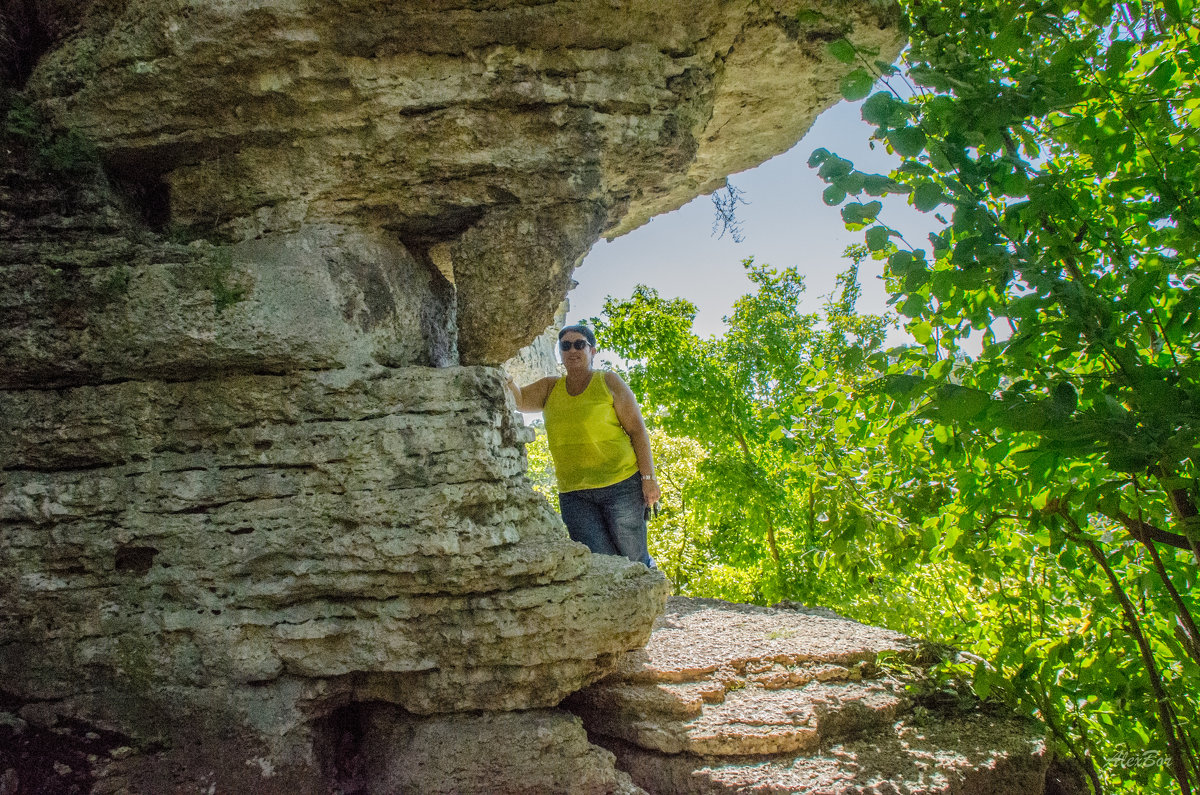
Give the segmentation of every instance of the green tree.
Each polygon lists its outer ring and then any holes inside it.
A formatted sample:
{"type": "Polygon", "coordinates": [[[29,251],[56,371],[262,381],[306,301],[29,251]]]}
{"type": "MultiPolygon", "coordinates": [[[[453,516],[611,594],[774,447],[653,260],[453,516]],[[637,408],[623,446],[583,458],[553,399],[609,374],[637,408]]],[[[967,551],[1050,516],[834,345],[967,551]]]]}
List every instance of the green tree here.
{"type": "Polygon", "coordinates": [[[526,445],[527,477],[535,490],[547,498],[556,512],[559,510],[557,484],[554,466],[550,451],[544,424],[540,419],[531,424],[535,434],[534,440],[526,445]]]}
{"type": "MultiPolygon", "coordinates": [[[[918,345],[868,357],[881,376],[862,395],[863,414],[887,425],[895,471],[925,478],[936,460],[951,500],[943,512],[923,521],[923,544],[909,548],[909,560],[956,560],[974,573],[964,584],[980,613],[955,631],[987,653],[974,672],[980,694],[998,692],[1039,717],[1088,772],[1095,790],[1174,785],[1187,794],[1200,782],[1200,646],[1194,592],[1200,560],[1200,481],[1196,472],[1200,424],[1200,301],[1197,245],[1200,240],[1200,34],[1191,0],[1160,2],[947,0],[908,4],[910,41],[902,72],[842,42],[832,50],[886,85],[863,104],[863,117],[902,164],[889,175],[864,174],[836,155],[818,149],[809,161],[829,184],[824,196],[886,263],[887,286],[918,345]],[[879,220],[885,194],[899,194],[943,223],[926,248],[913,245],[879,220]],[[1143,749],[1163,755],[1161,767],[1121,767],[1121,753],[1143,749]],[[978,356],[965,356],[962,343],[973,333],[982,345],[978,356]]],[[[852,94],[863,93],[861,79],[845,84],[852,94]]]]}
{"type": "Polygon", "coordinates": [[[706,457],[702,446],[693,439],[671,436],[656,427],[649,430],[656,474],[662,492],[659,506],[648,527],[648,538],[651,554],[658,566],[672,581],[675,593],[683,595],[695,595],[690,583],[705,576],[713,562],[709,553],[709,533],[698,512],[694,494],[699,468],[706,457]]]}
{"type": "Polygon", "coordinates": [[[646,410],[647,422],[671,436],[693,440],[704,451],[693,481],[685,488],[706,550],[708,566],[690,584],[694,592],[769,603],[784,598],[816,599],[835,584],[836,570],[828,567],[829,538],[838,536],[848,524],[871,522],[878,511],[863,483],[871,468],[864,465],[865,449],[848,450],[835,444],[834,426],[844,424],[851,377],[864,355],[882,345],[887,320],[852,312],[858,294],[857,267],[866,250],[848,252],[856,262],[840,279],[840,293],[819,313],[800,312],[804,283],[794,267],[779,271],[746,260],[743,264],[756,290],[736,302],[724,336],[703,340],[691,330],[696,308],[683,299],[663,299],[656,291],[640,286],[628,300],[607,300],[602,318],[592,320],[601,346],[632,362],[624,375],[646,410]]]}

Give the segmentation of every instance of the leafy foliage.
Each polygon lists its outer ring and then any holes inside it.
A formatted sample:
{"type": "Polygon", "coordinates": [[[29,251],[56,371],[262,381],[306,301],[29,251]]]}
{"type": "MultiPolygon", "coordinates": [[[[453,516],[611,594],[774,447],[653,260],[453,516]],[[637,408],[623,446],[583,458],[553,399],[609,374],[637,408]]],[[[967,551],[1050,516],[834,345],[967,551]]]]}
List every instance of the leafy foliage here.
{"type": "MultiPolygon", "coordinates": [[[[749,260],[742,263],[757,291],[737,301],[724,337],[703,340],[691,331],[696,308],[682,299],[665,300],[652,290],[640,286],[628,300],[605,302],[604,317],[592,320],[600,345],[632,361],[625,376],[647,411],[647,421],[669,437],[688,440],[703,452],[678,490],[680,502],[691,504],[686,522],[692,543],[704,545],[704,556],[683,561],[672,554],[664,568],[676,571],[691,593],[758,601],[816,597],[833,581],[828,556],[820,552],[833,527],[869,520],[869,511],[855,495],[862,490],[863,454],[838,444],[836,428],[844,425],[848,372],[860,365],[863,355],[882,344],[887,320],[852,313],[859,292],[856,264],[841,277],[841,294],[826,305],[824,314],[799,312],[805,285],[794,268],[777,271],[749,260]],[[806,495],[802,500],[793,499],[798,489],[806,495]]],[[[866,250],[857,249],[850,254],[861,259],[866,250]]]]}
{"type": "MultiPolygon", "coordinates": [[[[1040,717],[1089,773],[1094,789],[1176,785],[1186,793],[1200,781],[1199,637],[1193,593],[1200,550],[1196,456],[1200,435],[1200,303],[1197,245],[1200,240],[1200,34],[1191,0],[1160,3],[951,1],[911,3],[905,77],[884,69],[874,73],[889,88],[868,98],[861,111],[880,141],[903,161],[891,175],[864,174],[835,154],[819,149],[809,161],[829,185],[824,194],[877,257],[887,258],[887,285],[918,346],[868,357],[878,376],[858,401],[873,434],[887,431],[894,470],[945,488],[942,512],[921,522],[924,534],[903,565],[937,561],[971,572],[957,587],[975,615],[969,620],[947,620],[943,633],[973,645],[991,659],[973,672],[980,694],[999,694],[1040,717]],[[943,223],[926,247],[913,246],[879,220],[883,203],[857,199],[896,193],[943,223]],[[1163,765],[1129,770],[1112,761],[1140,748],[1162,755],[1163,765]],[[977,357],[964,354],[964,340],[974,334],[982,346],[977,357]]],[[[853,56],[869,67],[868,52],[853,56]]]]}
{"type": "Polygon", "coordinates": [[[554,468],[544,424],[540,420],[534,423],[535,439],[526,446],[527,468],[526,474],[534,489],[548,499],[555,511],[559,510],[557,486],[554,468]]]}
{"type": "MultiPolygon", "coordinates": [[[[886,259],[885,282],[915,344],[882,351],[881,319],[854,316],[855,273],[822,315],[799,312],[800,276],[746,263],[756,290],[738,302],[723,338],[700,339],[691,332],[694,306],[641,288],[627,301],[610,301],[597,325],[603,344],[632,361],[628,375],[653,424],[704,449],[692,482],[681,487],[704,527],[689,528],[691,560],[705,562],[713,577],[688,576],[690,593],[767,601],[801,598],[965,650],[945,673],[969,676],[979,697],[1001,701],[1043,721],[1058,750],[1075,759],[1096,792],[1191,791],[1200,779],[1200,637],[1195,622],[1200,520],[1196,451],[1200,441],[1200,300],[1197,255],[1200,166],[1200,37],[1190,0],[1158,4],[949,0],[908,6],[911,46],[902,72],[843,41],[829,44],[833,57],[860,65],[841,87],[848,97],[862,96],[879,79],[886,88],[862,104],[876,140],[900,157],[901,166],[888,175],[862,173],[838,155],[819,149],[811,158],[848,227],[864,230],[864,246],[851,254],[886,259]],[[914,245],[882,221],[886,196],[899,196],[942,224],[926,246],[914,245]]],[[[683,571],[665,547],[659,564],[683,571]]]]}
{"type": "Polygon", "coordinates": [[[0,108],[4,108],[4,123],[0,127],[0,142],[21,147],[36,155],[37,161],[47,172],[63,177],[78,178],[93,175],[99,167],[99,156],[94,146],[76,130],[69,130],[60,133],[52,131],[47,123],[32,105],[21,94],[8,94],[1,97],[0,108]]]}

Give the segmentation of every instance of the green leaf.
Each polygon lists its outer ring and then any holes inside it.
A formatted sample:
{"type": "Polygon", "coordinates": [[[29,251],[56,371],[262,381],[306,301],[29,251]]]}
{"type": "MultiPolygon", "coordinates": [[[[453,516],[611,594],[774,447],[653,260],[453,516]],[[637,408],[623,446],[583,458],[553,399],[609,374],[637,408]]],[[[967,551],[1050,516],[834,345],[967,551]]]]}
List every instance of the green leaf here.
{"type": "Polygon", "coordinates": [[[839,85],[840,90],[844,98],[850,101],[856,101],[868,96],[874,83],[874,77],[861,67],[854,70],[842,78],[839,85]]]}
{"type": "Polygon", "coordinates": [[[856,202],[849,203],[842,208],[841,213],[843,220],[846,224],[863,224],[868,223],[874,220],[882,208],[882,203],[878,201],[873,201],[865,204],[856,202]]]}
{"type": "Polygon", "coordinates": [[[1127,39],[1113,42],[1106,54],[1106,64],[1105,69],[1106,77],[1111,79],[1123,76],[1129,65],[1130,55],[1136,43],[1127,39]]]}
{"type": "Polygon", "coordinates": [[[906,274],[915,261],[912,252],[905,250],[898,250],[889,256],[888,261],[888,266],[892,273],[897,276],[902,276],[906,274]]]}
{"type": "Polygon", "coordinates": [[[866,175],[862,172],[855,170],[851,170],[850,172],[842,176],[837,177],[832,183],[843,189],[849,194],[857,195],[862,192],[866,175]]]}
{"type": "Polygon", "coordinates": [[[992,677],[985,662],[981,661],[975,666],[972,682],[972,687],[975,693],[980,700],[987,700],[992,688],[992,677]]]}
{"type": "Polygon", "coordinates": [[[946,421],[965,421],[977,415],[987,408],[990,402],[990,396],[985,392],[976,389],[953,384],[945,384],[938,388],[933,406],[937,418],[946,421]]]}
{"type": "Polygon", "coordinates": [[[843,38],[829,42],[826,46],[827,52],[837,60],[843,63],[849,64],[854,62],[856,58],[855,48],[847,39],[843,38]]]}
{"type": "Polygon", "coordinates": [[[847,193],[845,189],[837,185],[830,185],[823,191],[822,198],[825,204],[829,206],[835,206],[842,203],[847,198],[847,193]]]}
{"type": "Polygon", "coordinates": [[[944,195],[940,186],[932,182],[923,182],[912,191],[912,203],[914,207],[922,212],[930,212],[944,202],[944,195]]]}
{"type": "Polygon", "coordinates": [[[1057,413],[1061,416],[1065,416],[1074,413],[1078,404],[1078,395],[1074,387],[1068,382],[1063,381],[1056,384],[1052,391],[1052,400],[1057,413]]]}
{"type": "Polygon", "coordinates": [[[984,458],[993,464],[998,464],[1006,458],[1012,448],[1012,442],[1007,439],[1003,439],[990,446],[984,452],[984,458]]]}
{"type": "Polygon", "coordinates": [[[870,124],[880,127],[886,126],[891,123],[895,107],[901,104],[892,98],[891,92],[880,91],[871,95],[863,104],[861,108],[861,116],[863,120],[870,124]]]}
{"type": "Polygon", "coordinates": [[[876,174],[866,174],[863,178],[863,188],[869,195],[876,196],[882,196],[891,193],[906,193],[910,190],[909,186],[899,183],[889,177],[876,174]]]}
{"type": "Polygon", "coordinates": [[[818,172],[818,176],[822,179],[828,182],[847,176],[853,171],[853,163],[835,155],[831,155],[821,163],[818,172]]]}
{"type": "Polygon", "coordinates": [[[1152,451],[1140,447],[1133,446],[1129,447],[1111,449],[1105,457],[1107,463],[1115,472],[1130,473],[1137,473],[1144,472],[1155,462],[1156,457],[1152,451]]]}
{"type": "Polygon", "coordinates": [[[922,376],[907,374],[892,374],[877,380],[883,391],[891,397],[900,400],[908,398],[926,382],[922,376]]]}
{"type": "MultiPolygon", "coordinates": [[[[928,300],[918,294],[913,294],[900,306],[900,312],[904,315],[911,318],[919,317],[924,314],[928,306],[928,300]]],[[[910,272],[909,277],[911,278],[913,272],[910,272]]]]}
{"type": "Polygon", "coordinates": [[[948,358],[937,360],[928,370],[928,377],[935,380],[940,380],[945,378],[952,372],[955,360],[948,358]]]}
{"type": "Polygon", "coordinates": [[[951,84],[945,75],[937,69],[918,65],[910,68],[908,73],[910,78],[917,84],[941,91],[949,90],[951,84]]]}
{"type": "Polygon", "coordinates": [[[889,244],[891,235],[894,231],[885,226],[875,226],[868,229],[865,234],[866,243],[869,250],[874,251],[878,251],[886,248],[889,244]]]}
{"type": "Polygon", "coordinates": [[[1044,427],[1048,420],[1046,408],[1043,403],[1020,400],[1012,401],[1006,400],[997,421],[1000,426],[1006,429],[1014,431],[1037,431],[1044,427]]]}
{"type": "Polygon", "coordinates": [[[930,281],[931,273],[924,265],[924,261],[918,261],[915,266],[910,269],[905,276],[903,288],[910,293],[917,291],[930,281]]]}
{"type": "Polygon", "coordinates": [[[886,136],[887,140],[897,154],[906,157],[916,157],[924,150],[926,141],[925,133],[918,127],[906,126],[901,128],[889,131],[886,136]]]}

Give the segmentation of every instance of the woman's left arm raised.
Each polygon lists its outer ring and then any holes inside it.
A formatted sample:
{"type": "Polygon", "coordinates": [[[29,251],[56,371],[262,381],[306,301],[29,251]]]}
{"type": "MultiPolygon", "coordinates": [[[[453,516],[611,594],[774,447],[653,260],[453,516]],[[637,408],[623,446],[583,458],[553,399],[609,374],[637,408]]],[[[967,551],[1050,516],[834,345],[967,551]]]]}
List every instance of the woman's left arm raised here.
{"type": "Polygon", "coordinates": [[[604,375],[606,384],[613,397],[614,409],[622,428],[630,438],[634,450],[642,480],[643,497],[646,505],[652,505],[660,500],[661,494],[659,485],[654,475],[654,465],[648,433],[637,401],[632,391],[619,375],[606,371],[604,375]]]}

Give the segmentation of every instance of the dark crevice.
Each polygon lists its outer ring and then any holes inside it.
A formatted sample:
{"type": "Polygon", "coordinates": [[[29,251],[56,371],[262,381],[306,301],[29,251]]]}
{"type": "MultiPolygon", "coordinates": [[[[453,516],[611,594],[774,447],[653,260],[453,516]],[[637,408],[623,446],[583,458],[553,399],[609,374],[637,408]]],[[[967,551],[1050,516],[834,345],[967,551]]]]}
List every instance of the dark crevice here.
{"type": "Polygon", "coordinates": [[[134,574],[138,576],[144,576],[148,574],[153,565],[154,559],[159,552],[157,548],[144,546],[122,546],[116,550],[115,567],[117,572],[134,574]]]}
{"type": "Polygon", "coordinates": [[[384,227],[395,233],[402,243],[414,256],[439,243],[455,240],[482,218],[485,211],[484,207],[474,206],[472,207],[446,207],[436,215],[423,218],[415,217],[406,218],[402,223],[384,224],[384,227]]]}
{"type": "Polygon", "coordinates": [[[113,749],[130,744],[131,738],[80,720],[58,716],[51,726],[41,726],[15,718],[23,706],[49,702],[25,698],[0,690],[0,711],[13,717],[0,725],[0,774],[4,785],[12,788],[4,790],[22,795],[56,795],[74,792],[92,792],[97,776],[97,760],[105,760],[113,749]]]}
{"type": "Polygon", "coordinates": [[[163,176],[171,166],[160,153],[146,153],[138,159],[111,155],[105,156],[104,169],[117,192],[126,199],[130,211],[137,216],[151,229],[157,232],[165,231],[171,222],[171,201],[170,190],[163,176]]]}
{"type": "Polygon", "coordinates": [[[73,3],[40,2],[36,0],[0,0],[0,81],[5,87],[17,90],[22,89],[42,56],[64,37],[73,22],[71,7],[73,3]]]}
{"type": "Polygon", "coordinates": [[[327,373],[337,367],[274,365],[270,362],[225,363],[213,362],[185,362],[166,364],[157,372],[138,377],[122,377],[104,378],[91,371],[70,374],[74,377],[65,378],[57,371],[38,369],[29,371],[0,385],[0,392],[46,392],[66,389],[107,387],[131,383],[151,384],[202,383],[237,377],[272,377],[285,378],[307,373],[327,373]]]}
{"type": "Polygon", "coordinates": [[[365,795],[368,791],[364,769],[363,745],[369,719],[370,704],[350,703],[336,709],[314,724],[314,751],[321,765],[325,779],[330,785],[330,791],[345,795],[365,795]]]}

